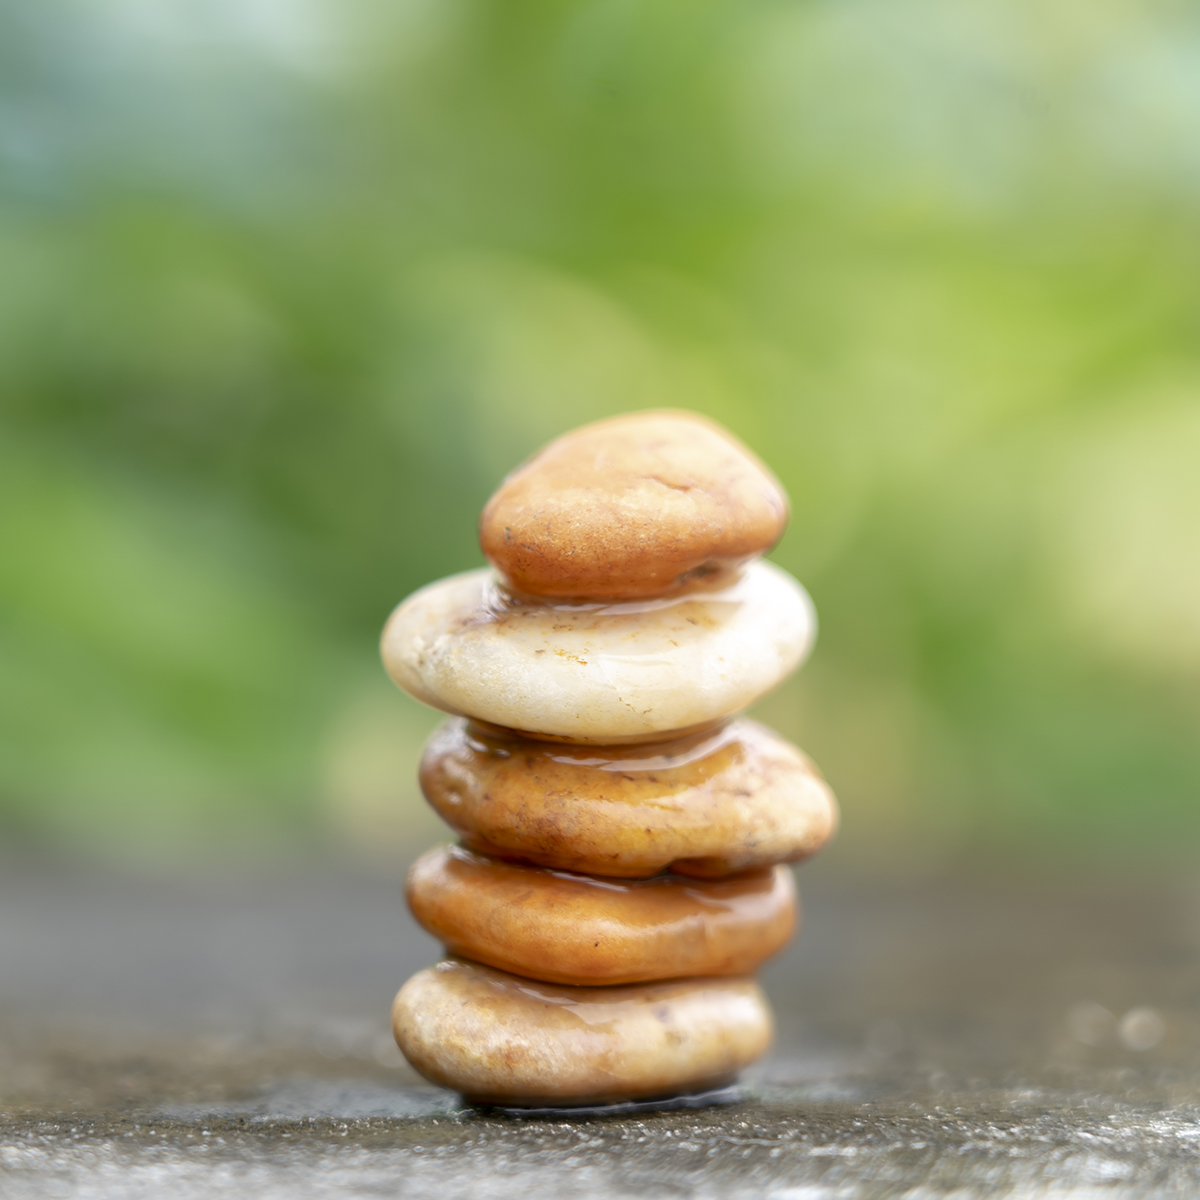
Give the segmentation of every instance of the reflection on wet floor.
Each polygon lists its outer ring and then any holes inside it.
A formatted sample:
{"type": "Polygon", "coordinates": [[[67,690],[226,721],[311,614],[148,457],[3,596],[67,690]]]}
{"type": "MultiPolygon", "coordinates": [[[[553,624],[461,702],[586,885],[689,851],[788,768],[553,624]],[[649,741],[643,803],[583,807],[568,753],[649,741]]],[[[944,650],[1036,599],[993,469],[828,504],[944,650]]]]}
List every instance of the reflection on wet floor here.
{"type": "Polygon", "coordinates": [[[747,1078],[747,1100],[727,1108],[592,1119],[516,1119],[464,1109],[452,1095],[426,1086],[399,1060],[387,1031],[388,1004],[398,983],[435,957],[438,949],[403,913],[398,880],[315,868],[265,878],[137,879],[49,867],[7,867],[0,875],[0,1191],[6,1200],[44,1195],[133,1197],[232,1194],[252,1198],[390,1194],[487,1196],[773,1196],[788,1200],[915,1195],[1194,1196],[1200,1189],[1200,967],[1196,893],[1173,886],[1010,886],[978,881],[897,886],[845,880],[821,864],[804,871],[805,933],[764,975],[780,1023],[776,1051],[747,1078]]]}

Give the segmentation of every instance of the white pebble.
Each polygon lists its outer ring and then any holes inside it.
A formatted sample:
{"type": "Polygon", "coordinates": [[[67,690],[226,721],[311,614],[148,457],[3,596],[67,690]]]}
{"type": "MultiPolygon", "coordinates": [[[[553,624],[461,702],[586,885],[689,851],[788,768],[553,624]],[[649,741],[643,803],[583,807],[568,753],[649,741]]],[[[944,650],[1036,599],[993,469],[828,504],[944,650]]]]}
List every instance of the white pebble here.
{"type": "Polygon", "coordinates": [[[815,633],[815,615],[809,597],[797,581],[776,566],[760,561],[750,564],[736,583],[719,591],[690,593],[675,599],[614,603],[506,604],[491,572],[485,569],[451,577],[418,591],[395,610],[385,628],[382,645],[384,663],[395,682],[423,702],[448,712],[523,731],[594,743],[629,741],[706,724],[743,709],[790,674],[809,652],[815,633]]]}

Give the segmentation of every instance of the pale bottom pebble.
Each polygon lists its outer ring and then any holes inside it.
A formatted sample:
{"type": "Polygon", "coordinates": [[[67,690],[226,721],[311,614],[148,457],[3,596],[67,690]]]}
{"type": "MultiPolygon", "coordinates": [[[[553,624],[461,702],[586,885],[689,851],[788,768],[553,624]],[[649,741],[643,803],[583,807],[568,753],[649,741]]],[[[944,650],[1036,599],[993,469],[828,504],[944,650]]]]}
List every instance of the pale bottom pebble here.
{"type": "Polygon", "coordinates": [[[431,1081],[459,1092],[474,1103],[518,1106],[590,1105],[699,1092],[727,1084],[768,1048],[772,1032],[771,1014],[757,984],[747,977],[696,979],[603,988],[554,985],[532,981],[461,959],[449,959],[410,978],[397,996],[393,1010],[393,1027],[398,1044],[413,1067],[431,1081]]]}

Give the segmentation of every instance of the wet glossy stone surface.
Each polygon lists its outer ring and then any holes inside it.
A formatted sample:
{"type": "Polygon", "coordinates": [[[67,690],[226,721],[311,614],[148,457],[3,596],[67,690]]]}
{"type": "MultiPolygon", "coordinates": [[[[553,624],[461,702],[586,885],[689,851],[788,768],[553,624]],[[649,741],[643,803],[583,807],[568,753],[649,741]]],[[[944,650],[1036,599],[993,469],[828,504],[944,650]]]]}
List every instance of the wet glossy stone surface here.
{"type": "Polygon", "coordinates": [[[448,959],[413,976],[399,992],[393,1010],[393,1030],[406,1059],[427,1079],[460,1093],[471,1102],[489,1105],[602,1105],[656,1097],[667,1098],[730,1086],[743,1069],[762,1055],[771,1040],[772,1020],[760,989],[751,978],[683,979],[616,987],[567,987],[530,980],[460,959],[448,959]]]}
{"type": "Polygon", "coordinates": [[[534,979],[577,985],[609,985],[698,976],[750,974],[785,945],[798,923],[793,876],[785,867],[767,868],[728,879],[704,881],[669,875],[649,880],[605,880],[505,862],[458,847],[442,846],[425,853],[409,872],[407,896],[411,911],[426,930],[441,941],[451,953],[534,979]]]}
{"type": "Polygon", "coordinates": [[[747,566],[737,581],[719,590],[692,592],[674,599],[602,604],[527,603],[506,598],[489,570],[469,572],[430,584],[405,600],[390,616],[382,636],[382,659],[392,679],[415,698],[436,708],[514,729],[587,743],[628,742],[711,723],[741,710],[786,678],[805,659],[815,635],[815,615],[808,595],[796,580],[774,565],[761,560],[747,566]]]}
{"type": "Polygon", "coordinates": [[[693,413],[662,410],[628,414],[577,429],[550,444],[507,478],[483,510],[479,541],[486,557],[515,589],[541,596],[626,598],[652,596],[729,569],[770,549],[782,534],[789,507],[779,483],[752,453],[718,425],[693,413]]]}
{"type": "Polygon", "coordinates": [[[780,1024],[778,1048],[748,1075],[749,1099],[732,1107],[607,1119],[520,1120],[468,1110],[400,1065],[387,1028],[387,1004],[399,983],[438,956],[431,938],[397,921],[399,877],[365,877],[312,867],[284,873],[129,880],[80,868],[0,864],[0,1189],[5,1200],[39,1197],[321,1199],[341,1196],[615,1198],[824,1200],[1015,1196],[1059,1200],[1195,1196],[1200,1184],[1200,892],[1192,880],[992,880],[982,873],[943,883],[842,880],[825,857],[804,870],[809,931],[763,973],[780,1024]],[[1158,1014],[1162,1033],[1155,1045],[1135,1050],[1138,1010],[1158,1014]]]}
{"type": "Polygon", "coordinates": [[[778,735],[755,722],[744,720],[669,742],[607,748],[569,746],[486,732],[461,719],[448,722],[431,737],[421,763],[421,788],[436,811],[466,843],[479,850],[561,869],[628,878],[648,877],[666,870],[700,878],[713,878],[774,863],[800,860],[820,849],[837,827],[837,806],[830,791],[807,758],[778,735]]]}

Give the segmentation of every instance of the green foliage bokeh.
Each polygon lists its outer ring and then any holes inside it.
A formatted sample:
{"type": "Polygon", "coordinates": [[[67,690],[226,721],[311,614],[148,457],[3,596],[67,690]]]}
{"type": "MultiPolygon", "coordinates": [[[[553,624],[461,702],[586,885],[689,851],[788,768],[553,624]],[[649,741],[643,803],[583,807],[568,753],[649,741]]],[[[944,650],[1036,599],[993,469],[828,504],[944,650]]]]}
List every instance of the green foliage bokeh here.
{"type": "Polygon", "coordinates": [[[389,607],[423,582],[479,563],[473,523],[503,473],[548,438],[583,421],[638,407],[687,406],[722,420],[770,462],[792,494],[796,516],[775,557],[810,586],[823,622],[812,665],[762,706],[762,715],[812,752],[845,802],[847,840],[864,862],[912,863],[970,853],[1157,857],[1196,845],[1200,816],[1200,18],[1183,2],[972,0],[225,0],[221,3],[50,0],[0,7],[0,835],[111,853],[241,852],[346,838],[368,848],[404,839],[423,821],[410,779],[428,716],[387,688],[374,652],[389,607]]]}

